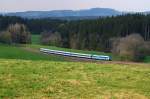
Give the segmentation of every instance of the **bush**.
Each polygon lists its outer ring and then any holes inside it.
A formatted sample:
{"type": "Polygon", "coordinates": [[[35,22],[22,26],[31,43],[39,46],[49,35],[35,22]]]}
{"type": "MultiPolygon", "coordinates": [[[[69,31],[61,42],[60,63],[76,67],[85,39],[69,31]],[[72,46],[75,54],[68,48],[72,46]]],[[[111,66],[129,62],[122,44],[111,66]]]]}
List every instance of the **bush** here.
{"type": "Polygon", "coordinates": [[[57,32],[51,33],[53,32],[43,32],[41,38],[41,43],[44,44],[54,46],[61,46],[61,35],[57,32]]]}
{"type": "Polygon", "coordinates": [[[4,32],[0,32],[0,42],[2,43],[11,44],[12,43],[11,34],[11,33],[7,31],[2,31],[4,32]]]}
{"type": "Polygon", "coordinates": [[[128,60],[135,61],[139,61],[143,60],[146,55],[149,54],[150,49],[149,44],[148,42],[144,41],[144,39],[138,34],[132,34],[123,38],[121,38],[113,39],[112,52],[112,53],[120,56],[121,58],[121,60],[128,60]]]}

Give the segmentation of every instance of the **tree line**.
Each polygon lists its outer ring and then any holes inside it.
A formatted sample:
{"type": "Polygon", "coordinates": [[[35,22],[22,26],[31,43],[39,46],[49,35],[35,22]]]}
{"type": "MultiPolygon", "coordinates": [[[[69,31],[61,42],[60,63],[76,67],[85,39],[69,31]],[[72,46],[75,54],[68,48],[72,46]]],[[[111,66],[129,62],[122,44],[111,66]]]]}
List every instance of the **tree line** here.
{"type": "Polygon", "coordinates": [[[78,49],[92,50],[105,51],[110,51],[112,47],[111,45],[112,45],[111,39],[113,38],[120,37],[124,37],[135,33],[140,35],[144,38],[145,42],[150,40],[150,15],[134,14],[128,14],[124,15],[108,17],[100,17],[97,19],[90,19],[71,21],[51,19],[50,18],[42,19],[25,19],[18,17],[0,16],[0,31],[4,31],[8,28],[10,24],[16,24],[14,23],[24,24],[32,34],[40,34],[42,35],[41,42],[43,44],[60,46],[61,47],[73,48],[78,49]]]}

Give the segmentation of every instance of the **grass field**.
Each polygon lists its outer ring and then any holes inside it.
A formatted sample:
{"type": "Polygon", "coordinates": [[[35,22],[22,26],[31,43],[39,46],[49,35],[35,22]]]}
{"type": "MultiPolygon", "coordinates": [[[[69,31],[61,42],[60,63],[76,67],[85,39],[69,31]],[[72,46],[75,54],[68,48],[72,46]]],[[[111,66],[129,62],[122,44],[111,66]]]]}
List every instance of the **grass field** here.
{"type": "Polygon", "coordinates": [[[40,35],[32,35],[32,44],[40,44],[40,35]]]}
{"type": "MultiPolygon", "coordinates": [[[[40,47],[45,48],[68,51],[82,53],[99,54],[108,55],[112,55],[99,52],[91,51],[85,51],[70,49],[46,46],[36,45],[35,44],[31,45],[23,45],[19,47],[12,46],[0,44],[0,99],[15,99],[13,98],[22,99],[150,99],[150,69],[149,64],[129,63],[128,64],[124,63],[116,63],[114,62],[110,63],[96,62],[98,63],[82,62],[69,62],[65,57],[52,55],[46,55],[38,52],[40,47]]],[[[148,56],[144,62],[150,62],[149,58],[148,56]]]]}
{"type": "MultiPolygon", "coordinates": [[[[59,50],[73,52],[81,53],[90,54],[104,55],[106,55],[111,56],[113,61],[119,61],[122,59],[118,56],[114,55],[111,53],[107,53],[95,51],[89,51],[81,50],[71,49],[63,48],[52,46],[47,46],[41,45],[33,44],[31,45],[27,45],[27,47],[34,48],[39,50],[39,48],[46,48],[55,50],[59,50]]],[[[150,63],[150,56],[147,56],[144,61],[146,63],[150,63]]]]}
{"type": "Polygon", "coordinates": [[[144,62],[149,63],[150,63],[150,56],[147,56],[144,61],[144,62]]]}
{"type": "Polygon", "coordinates": [[[12,98],[21,99],[77,99],[150,99],[150,67],[146,64],[133,64],[129,65],[121,64],[104,64],[72,62],[60,62],[38,61],[32,61],[18,60],[0,59],[0,98],[9,99],[14,99],[12,98]]]}
{"type": "Polygon", "coordinates": [[[91,51],[81,50],[74,49],[62,48],[53,46],[49,46],[41,45],[33,44],[31,45],[27,45],[27,47],[38,49],[41,48],[46,48],[56,50],[66,51],[71,52],[81,53],[90,54],[104,55],[108,55],[112,56],[112,54],[111,53],[107,53],[95,51],[91,51]]]}
{"type": "Polygon", "coordinates": [[[42,60],[57,61],[65,61],[63,57],[60,57],[52,55],[44,55],[40,53],[36,52],[29,51],[25,50],[20,47],[16,47],[7,45],[4,45],[0,44],[0,58],[3,59],[18,59],[33,60],[42,60]]]}
{"type": "MultiPolygon", "coordinates": [[[[113,61],[117,61],[120,60],[120,57],[113,55],[110,53],[106,53],[94,51],[87,51],[72,49],[62,48],[51,46],[47,46],[35,44],[28,45],[24,45],[23,48],[28,49],[32,49],[30,50],[25,50],[21,48],[23,47],[18,47],[6,45],[0,44],[0,58],[15,59],[21,59],[36,60],[44,60],[65,61],[64,57],[62,56],[48,55],[44,55],[41,53],[39,53],[39,49],[42,48],[46,48],[50,49],[59,50],[73,52],[81,53],[94,54],[103,55],[107,55],[111,56],[113,61]],[[36,50],[36,52],[31,51],[33,50],[36,50]]],[[[146,63],[150,63],[150,57],[148,56],[147,56],[144,61],[146,63]]],[[[68,62],[68,59],[67,60],[68,62]]]]}

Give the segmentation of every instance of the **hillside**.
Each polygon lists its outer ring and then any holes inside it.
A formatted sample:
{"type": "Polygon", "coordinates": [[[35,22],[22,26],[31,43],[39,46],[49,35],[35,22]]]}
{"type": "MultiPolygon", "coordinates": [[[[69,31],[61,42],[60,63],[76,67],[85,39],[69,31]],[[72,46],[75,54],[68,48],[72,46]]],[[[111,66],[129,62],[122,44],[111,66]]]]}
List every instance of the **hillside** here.
{"type": "MultiPolygon", "coordinates": [[[[40,45],[36,44],[38,43],[38,37],[37,35],[32,37],[35,39],[33,39],[34,43],[33,41],[34,44],[28,45],[21,45],[17,47],[18,46],[11,46],[0,44],[0,59],[15,59],[32,60],[41,60],[58,61],[78,61],[78,62],[80,61],[85,62],[89,61],[93,62],[97,62],[104,63],[101,61],[95,61],[97,60],[93,61],[84,59],[73,58],[71,57],[67,57],[56,55],[49,55],[41,53],[39,49],[42,48],[46,48],[56,50],[66,51],[80,53],[91,54],[104,55],[111,56],[114,63],[116,63],[116,61],[118,61],[117,64],[121,59],[121,57],[114,55],[111,53],[107,53],[95,51],[78,50],[74,49],[60,48],[61,47],[49,46],[40,45]]],[[[150,57],[149,56],[145,57],[145,58],[143,62],[146,63],[150,63],[150,57]]]]}
{"type": "Polygon", "coordinates": [[[64,61],[66,60],[62,57],[60,57],[52,55],[45,55],[41,53],[37,52],[39,51],[32,50],[28,50],[28,48],[24,46],[17,47],[13,46],[4,45],[0,44],[0,59],[16,59],[31,60],[42,60],[57,61],[64,61]]]}
{"type": "MultiPolygon", "coordinates": [[[[60,50],[76,52],[87,53],[100,54],[104,54],[104,53],[92,51],[86,51],[70,49],[54,47],[50,46],[32,45],[9,46],[0,44],[0,98],[30,98],[42,98],[46,99],[50,98],[54,99],[61,98],[69,99],[71,98],[80,99],[78,98],[90,99],[92,98],[97,99],[101,98],[104,99],[113,98],[118,99],[122,98],[129,99],[146,99],[150,98],[150,89],[149,85],[150,81],[150,69],[149,64],[139,63],[124,62],[120,62],[112,61],[114,62],[94,61],[82,61],[82,59],[75,60],[71,58],[67,58],[62,56],[48,55],[40,53],[39,50],[41,47],[60,50]]],[[[36,43],[38,36],[34,36],[34,43],[36,43]]],[[[147,58],[147,62],[150,60],[147,58]]]]}
{"type": "Polygon", "coordinates": [[[150,74],[149,76],[150,68],[147,64],[132,64],[128,65],[122,64],[104,64],[72,62],[61,62],[39,61],[30,61],[18,60],[0,59],[0,98],[37,98],[42,98],[46,99],[50,98],[55,99],[59,98],[68,99],[72,98],[79,99],[79,98],[90,99],[92,98],[97,99],[101,98],[110,99],[108,98],[121,99],[123,98],[128,99],[146,99],[150,98],[150,85],[149,87],[150,79],[150,74]]]}

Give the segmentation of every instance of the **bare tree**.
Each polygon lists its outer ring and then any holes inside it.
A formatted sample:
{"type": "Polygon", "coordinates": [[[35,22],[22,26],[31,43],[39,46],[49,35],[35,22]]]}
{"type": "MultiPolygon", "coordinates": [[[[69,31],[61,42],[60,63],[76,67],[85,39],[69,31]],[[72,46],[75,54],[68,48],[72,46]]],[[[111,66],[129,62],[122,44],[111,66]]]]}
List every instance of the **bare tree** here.
{"type": "Polygon", "coordinates": [[[138,34],[132,34],[130,35],[122,38],[118,38],[114,40],[113,39],[112,53],[113,53],[122,57],[123,60],[137,60],[141,58],[142,57],[144,57],[145,53],[146,53],[150,50],[150,46],[149,48],[148,43],[146,43],[142,37],[138,34]],[[147,52],[145,51],[148,50],[147,52]]]}
{"type": "Polygon", "coordinates": [[[61,37],[60,33],[56,32],[52,33],[50,30],[50,32],[46,32],[46,31],[42,33],[41,39],[41,43],[44,44],[54,46],[60,46],[61,44],[61,37]]]}
{"type": "Polygon", "coordinates": [[[31,33],[29,32],[24,24],[20,24],[16,23],[16,24],[9,25],[8,29],[6,30],[9,31],[11,34],[12,42],[15,43],[21,43],[22,44],[31,43],[31,33]]]}

